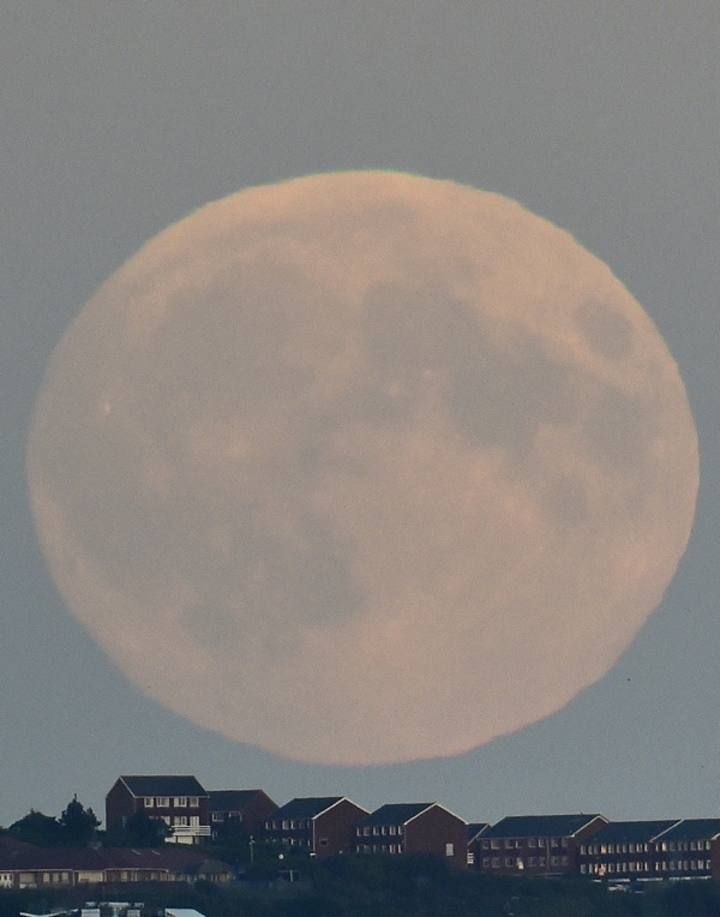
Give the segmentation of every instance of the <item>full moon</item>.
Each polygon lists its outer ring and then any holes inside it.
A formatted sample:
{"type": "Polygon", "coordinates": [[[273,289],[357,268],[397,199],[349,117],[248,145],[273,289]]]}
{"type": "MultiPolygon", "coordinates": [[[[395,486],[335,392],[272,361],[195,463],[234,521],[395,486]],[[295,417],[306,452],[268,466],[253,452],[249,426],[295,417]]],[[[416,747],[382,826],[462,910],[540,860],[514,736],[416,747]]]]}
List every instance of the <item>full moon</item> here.
{"type": "Polygon", "coordinates": [[[70,608],[117,665],[142,691],[200,726],[294,759],[335,764],[382,763],[461,753],[556,711],[608,671],[661,600],[689,540],[698,486],[697,435],[678,369],[653,322],[609,268],[562,230],[509,199],[459,184],[398,173],[366,171],[317,175],[245,190],[205,206],[157,235],[101,286],[70,326],[51,358],[35,411],[26,454],[30,492],[39,538],[56,584],[70,608]]]}

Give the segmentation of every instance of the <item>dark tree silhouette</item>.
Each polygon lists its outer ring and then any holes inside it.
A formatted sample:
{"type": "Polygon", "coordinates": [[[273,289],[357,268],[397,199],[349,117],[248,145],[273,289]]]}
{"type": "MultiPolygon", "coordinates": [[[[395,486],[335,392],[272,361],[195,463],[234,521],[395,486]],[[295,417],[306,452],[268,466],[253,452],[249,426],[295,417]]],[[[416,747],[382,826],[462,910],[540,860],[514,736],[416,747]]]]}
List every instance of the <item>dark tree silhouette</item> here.
{"type": "Polygon", "coordinates": [[[92,808],[86,808],[78,800],[76,794],[62,813],[58,821],[64,833],[64,845],[78,847],[87,846],[93,839],[100,822],[95,815],[92,808]]]}

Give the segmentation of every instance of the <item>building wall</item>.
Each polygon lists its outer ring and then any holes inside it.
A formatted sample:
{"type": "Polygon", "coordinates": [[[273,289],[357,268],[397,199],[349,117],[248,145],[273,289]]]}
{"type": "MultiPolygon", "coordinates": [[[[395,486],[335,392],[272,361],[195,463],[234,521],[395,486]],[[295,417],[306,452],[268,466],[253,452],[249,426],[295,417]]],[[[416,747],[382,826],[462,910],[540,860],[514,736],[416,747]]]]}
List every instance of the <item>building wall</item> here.
{"type": "Polygon", "coordinates": [[[458,868],[465,868],[467,864],[466,853],[467,825],[459,818],[439,806],[435,806],[408,822],[404,829],[404,852],[409,854],[416,853],[428,853],[443,858],[449,863],[458,868]]]}
{"type": "Polygon", "coordinates": [[[355,830],[358,822],[369,813],[347,800],[343,800],[326,812],[316,817],[313,822],[313,850],[318,857],[332,856],[342,852],[350,852],[354,850],[355,842],[355,830]]]}
{"type": "Polygon", "coordinates": [[[118,779],[106,796],[106,827],[108,831],[121,830],[124,826],[125,822],[135,811],[135,799],[122,782],[118,779]]]}
{"type": "MultiPolygon", "coordinates": [[[[106,796],[106,826],[109,831],[122,829],[128,818],[136,812],[141,811],[151,818],[163,818],[172,828],[179,820],[186,819],[185,826],[190,827],[194,817],[198,826],[210,827],[208,796],[198,796],[198,806],[175,806],[176,796],[153,797],[153,805],[149,807],[145,805],[145,797],[134,797],[119,778],[106,796]],[[167,801],[166,805],[157,805],[158,800],[167,801]]],[[[181,842],[192,843],[199,839],[183,838],[181,842]]]]}
{"type": "Polygon", "coordinates": [[[565,875],[579,873],[578,854],[580,844],[606,826],[607,822],[601,818],[595,818],[573,836],[557,836],[541,835],[534,837],[480,837],[476,846],[475,869],[494,874],[565,875]]]}

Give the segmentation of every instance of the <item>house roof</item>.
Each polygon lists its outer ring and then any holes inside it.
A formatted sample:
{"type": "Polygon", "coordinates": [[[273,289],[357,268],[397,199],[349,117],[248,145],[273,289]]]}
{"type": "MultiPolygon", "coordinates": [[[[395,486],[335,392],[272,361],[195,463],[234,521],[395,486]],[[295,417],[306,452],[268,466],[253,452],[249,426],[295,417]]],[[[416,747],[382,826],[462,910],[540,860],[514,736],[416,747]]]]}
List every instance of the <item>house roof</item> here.
{"type": "Polygon", "coordinates": [[[145,776],[133,775],[124,775],[120,777],[134,797],[157,796],[208,796],[207,792],[195,777],[190,775],[149,775],[145,776]]]}
{"type": "Polygon", "coordinates": [[[508,816],[486,830],[483,837],[504,837],[513,838],[541,836],[571,837],[581,829],[595,819],[604,817],[598,814],[580,814],[508,816]]]}
{"type": "Polygon", "coordinates": [[[662,840],[693,840],[702,839],[706,840],[720,835],[720,818],[699,818],[697,819],[684,819],[676,823],[662,834],[662,840]]]}
{"type": "Polygon", "coordinates": [[[491,825],[488,823],[485,822],[481,823],[469,823],[467,827],[467,835],[468,843],[470,843],[479,836],[484,834],[491,825]]]}
{"type": "Polygon", "coordinates": [[[146,869],[190,874],[231,871],[227,865],[217,860],[209,860],[204,853],[189,850],[166,848],[157,849],[153,848],[55,848],[29,847],[28,849],[0,850],[0,869],[13,870],[55,869],[64,870],[146,869]]]}
{"type": "Polygon", "coordinates": [[[273,813],[272,818],[290,818],[294,819],[303,818],[313,818],[325,811],[345,798],[341,796],[335,796],[333,797],[317,797],[295,798],[279,808],[273,813]]]}
{"type": "Polygon", "coordinates": [[[246,790],[213,790],[209,791],[209,810],[212,812],[235,811],[241,811],[250,803],[260,795],[266,797],[271,803],[273,802],[262,789],[248,789],[246,790]]]}
{"type": "Polygon", "coordinates": [[[403,825],[427,809],[434,805],[431,801],[421,803],[407,803],[385,804],[364,818],[358,823],[363,826],[384,825],[403,825]]]}
{"type": "Polygon", "coordinates": [[[677,823],[676,819],[664,820],[624,821],[611,822],[588,839],[588,843],[596,844],[601,843],[631,843],[646,842],[651,840],[677,823]]]}

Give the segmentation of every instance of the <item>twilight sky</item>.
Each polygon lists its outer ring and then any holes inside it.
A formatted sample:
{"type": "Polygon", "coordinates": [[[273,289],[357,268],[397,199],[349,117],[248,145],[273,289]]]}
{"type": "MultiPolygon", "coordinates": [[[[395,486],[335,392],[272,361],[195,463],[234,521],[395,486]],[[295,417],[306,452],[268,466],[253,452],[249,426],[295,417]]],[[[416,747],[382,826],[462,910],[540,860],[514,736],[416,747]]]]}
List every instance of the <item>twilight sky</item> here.
{"type": "MultiPolygon", "coordinates": [[[[720,12],[715,2],[664,3],[486,2],[403,0],[357,4],[309,0],[195,3],[13,0],[5,5],[0,36],[0,278],[2,403],[0,489],[4,536],[0,567],[3,610],[0,823],[7,824],[33,807],[56,814],[74,792],[96,808],[119,772],[193,772],[208,788],[263,786],[279,803],[295,795],[344,793],[370,808],[386,801],[437,799],[470,821],[521,812],[600,811],[612,818],[716,814],[720,627],[717,623],[718,455],[718,193],[720,12]],[[451,179],[505,194],[568,230],[611,267],[656,322],[680,367],[698,426],[702,472],[697,517],[689,548],[664,602],[611,673],[549,719],[459,757],[371,768],[323,767],[294,763],[204,731],[156,704],[128,683],[66,609],[52,582],[34,536],[23,465],[30,415],[50,351],[98,284],[150,236],[205,202],[253,185],[311,172],[365,168],[395,169],[451,179]]],[[[481,665],[464,664],[466,691],[485,706],[496,688],[481,665]]],[[[157,634],[157,664],[178,664],[157,634]]]]}

